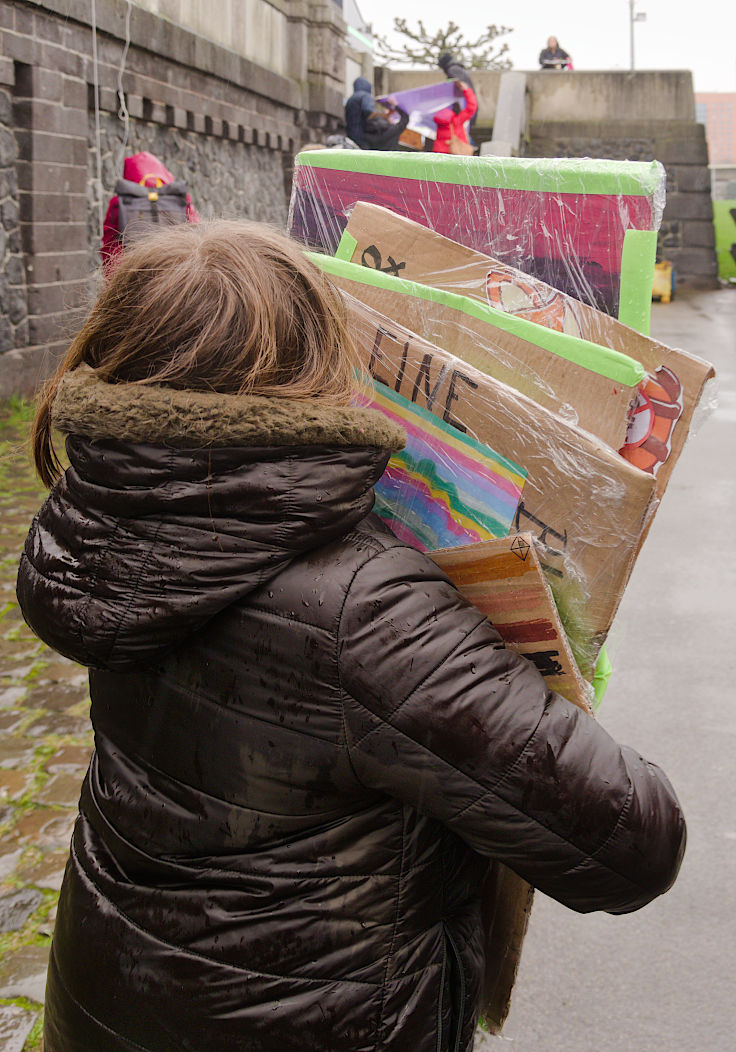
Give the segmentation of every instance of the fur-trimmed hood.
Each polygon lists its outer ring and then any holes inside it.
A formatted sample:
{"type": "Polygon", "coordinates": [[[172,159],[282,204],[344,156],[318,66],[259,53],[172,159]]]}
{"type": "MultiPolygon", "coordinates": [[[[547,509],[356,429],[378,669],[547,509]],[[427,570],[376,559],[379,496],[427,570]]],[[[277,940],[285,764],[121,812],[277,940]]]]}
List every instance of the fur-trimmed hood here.
{"type": "Polygon", "coordinates": [[[242,599],[296,558],[346,533],[373,509],[373,486],[383,472],[391,452],[404,446],[404,432],[374,410],[328,407],[319,402],[180,391],[153,385],[105,383],[83,365],[63,378],[52,411],[53,425],[66,434],[70,467],[50,494],[31,527],[19,568],[18,597],[26,620],[44,641],[73,659],[94,667],[125,670],[149,662],[180,643],[225,607],[242,599]]]}
{"type": "Polygon", "coordinates": [[[403,430],[376,411],[354,408],[334,408],[315,399],[297,400],[275,397],[229,395],[181,390],[156,385],[119,383],[113,384],[102,381],[88,365],[82,365],[63,376],[52,410],[53,425],[61,432],[97,440],[115,438],[124,442],[161,444],[178,448],[195,448],[233,446],[324,446],[375,447],[393,452],[403,448],[406,439],[403,430]]]}

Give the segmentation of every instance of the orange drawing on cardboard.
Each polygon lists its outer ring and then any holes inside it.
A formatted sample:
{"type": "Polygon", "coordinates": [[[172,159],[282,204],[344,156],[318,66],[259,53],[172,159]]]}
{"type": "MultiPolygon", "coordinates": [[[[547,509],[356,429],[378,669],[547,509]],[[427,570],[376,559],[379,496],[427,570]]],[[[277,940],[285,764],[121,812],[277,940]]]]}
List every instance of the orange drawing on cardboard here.
{"type": "Polygon", "coordinates": [[[582,327],[573,304],[564,294],[548,286],[542,286],[537,282],[527,282],[519,275],[504,267],[489,270],[486,280],[486,292],[488,301],[491,306],[506,313],[517,315],[535,323],[577,337],[582,336],[582,327]]]}
{"type": "Polygon", "coordinates": [[[654,475],[670,454],[673,430],[683,411],[682,386],[677,376],[668,367],[661,367],[641,384],[631,417],[626,441],[620,452],[623,457],[635,466],[654,475]]]}

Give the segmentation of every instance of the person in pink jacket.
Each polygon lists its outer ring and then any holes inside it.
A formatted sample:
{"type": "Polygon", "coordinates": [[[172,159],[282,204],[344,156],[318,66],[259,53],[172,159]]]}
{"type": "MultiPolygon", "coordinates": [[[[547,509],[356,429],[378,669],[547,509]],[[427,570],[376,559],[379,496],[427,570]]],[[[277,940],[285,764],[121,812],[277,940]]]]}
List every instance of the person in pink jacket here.
{"type": "Polygon", "coordinates": [[[457,81],[462,91],[464,99],[464,106],[461,110],[458,102],[435,113],[433,119],[437,126],[437,134],[432,152],[451,153],[450,143],[453,135],[469,146],[466,124],[474,115],[477,111],[477,100],[474,92],[469,85],[461,81],[457,81]]]}

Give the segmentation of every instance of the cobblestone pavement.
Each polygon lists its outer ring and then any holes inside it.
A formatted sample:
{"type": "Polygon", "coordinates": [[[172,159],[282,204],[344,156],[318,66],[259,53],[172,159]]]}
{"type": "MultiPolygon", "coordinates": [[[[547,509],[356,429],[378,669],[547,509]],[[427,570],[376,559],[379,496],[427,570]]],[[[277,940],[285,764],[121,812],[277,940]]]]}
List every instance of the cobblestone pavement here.
{"type": "Polygon", "coordinates": [[[30,521],[46,495],[31,466],[28,442],[30,415],[27,405],[0,405],[0,1047],[5,1052],[41,1050],[41,1014],[47,961],[57,901],[81,784],[93,742],[89,723],[86,671],[40,644],[22,620],[15,596],[15,581],[18,559],[30,521]]]}

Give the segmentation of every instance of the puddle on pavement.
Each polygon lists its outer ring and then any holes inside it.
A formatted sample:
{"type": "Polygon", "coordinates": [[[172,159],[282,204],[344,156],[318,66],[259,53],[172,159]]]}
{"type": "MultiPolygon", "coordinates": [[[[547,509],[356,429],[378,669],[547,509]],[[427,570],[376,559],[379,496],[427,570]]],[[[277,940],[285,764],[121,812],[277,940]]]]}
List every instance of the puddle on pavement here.
{"type": "Polygon", "coordinates": [[[27,686],[12,686],[4,688],[0,687],[0,708],[8,708],[17,704],[26,694],[28,689],[27,686]]]}
{"type": "Polygon", "coordinates": [[[4,881],[13,874],[22,856],[23,852],[20,848],[9,850],[7,845],[0,846],[0,881],[4,881]]]}
{"type": "MultiPolygon", "coordinates": [[[[21,869],[18,873],[18,878],[25,883],[46,890],[59,891],[60,889],[69,853],[67,849],[50,852],[21,869]]],[[[44,926],[40,929],[43,933],[51,922],[48,917],[44,926]]]]}
{"type": "Polygon", "coordinates": [[[9,681],[15,681],[22,680],[33,671],[36,663],[31,661],[31,663],[15,667],[7,667],[7,664],[3,669],[2,678],[9,681]]]}
{"type": "Polygon", "coordinates": [[[37,743],[24,737],[7,738],[0,738],[0,768],[18,768],[29,765],[32,761],[37,743]]]}
{"type": "Polygon", "coordinates": [[[37,738],[41,738],[52,735],[80,737],[86,734],[89,729],[89,720],[85,717],[75,716],[65,712],[45,714],[30,724],[25,729],[25,734],[37,738]]]}
{"type": "Polygon", "coordinates": [[[22,724],[26,717],[24,713],[14,710],[6,711],[0,712],[0,734],[6,734],[10,733],[22,724]]]}
{"type": "Polygon", "coordinates": [[[48,807],[39,807],[23,815],[12,830],[13,838],[19,846],[34,845],[43,850],[68,850],[70,840],[76,813],[56,811],[48,807]]]}
{"type": "Polygon", "coordinates": [[[81,745],[64,745],[44,764],[44,769],[51,774],[59,771],[80,772],[80,781],[88,766],[92,748],[81,745]]]}
{"type": "Polygon", "coordinates": [[[24,795],[33,783],[34,777],[33,773],[21,770],[0,770],[0,802],[15,800],[24,795]]]}
{"type": "MultiPolygon", "coordinates": [[[[29,647],[27,640],[9,640],[0,635],[0,667],[5,671],[10,661],[19,662],[36,657],[43,645],[36,639],[33,646],[29,647]]],[[[0,623],[2,626],[5,622],[4,618],[0,623]]]]}
{"type": "MultiPolygon", "coordinates": [[[[31,709],[40,709],[56,713],[62,713],[86,699],[87,693],[87,682],[85,677],[84,685],[61,683],[55,682],[51,683],[39,678],[28,692],[23,702],[24,707],[31,709]]],[[[71,733],[67,731],[56,731],[53,733],[71,733]]]]}

